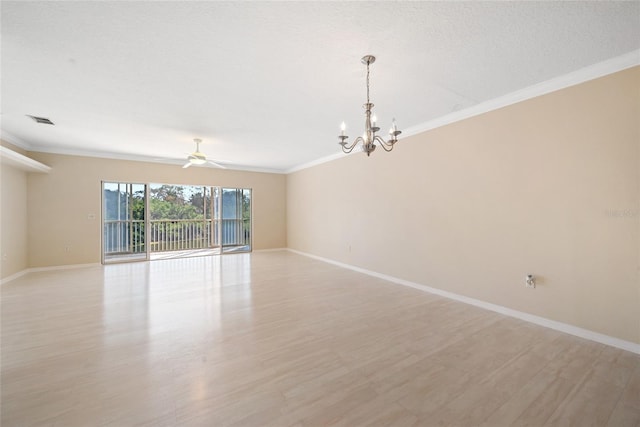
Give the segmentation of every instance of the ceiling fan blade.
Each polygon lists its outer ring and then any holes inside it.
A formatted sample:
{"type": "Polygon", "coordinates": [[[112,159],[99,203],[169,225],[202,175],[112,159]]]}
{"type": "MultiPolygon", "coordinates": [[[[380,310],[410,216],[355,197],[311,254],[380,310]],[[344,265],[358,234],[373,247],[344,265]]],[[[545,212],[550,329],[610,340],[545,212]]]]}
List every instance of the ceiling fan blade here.
{"type": "Polygon", "coordinates": [[[192,164],[191,162],[187,162],[184,166],[182,166],[183,169],[186,168],[190,167],[192,164]]]}
{"type": "Polygon", "coordinates": [[[226,167],[222,165],[211,160],[207,160],[207,163],[209,163],[214,166],[218,168],[225,169],[226,169],[226,167]]]}

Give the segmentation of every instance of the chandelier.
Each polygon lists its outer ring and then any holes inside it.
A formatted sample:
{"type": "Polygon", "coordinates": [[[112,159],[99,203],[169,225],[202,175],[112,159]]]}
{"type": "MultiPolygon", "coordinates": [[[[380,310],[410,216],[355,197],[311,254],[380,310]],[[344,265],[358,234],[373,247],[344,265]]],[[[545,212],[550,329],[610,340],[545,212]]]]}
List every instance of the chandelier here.
{"type": "Polygon", "coordinates": [[[338,137],[340,140],[340,144],[343,152],[350,153],[358,144],[362,144],[362,150],[369,156],[376,148],[376,143],[382,147],[387,152],[391,151],[397,141],[397,136],[402,132],[398,130],[394,118],[389,132],[390,138],[386,141],[376,134],[380,129],[376,124],[376,118],[371,111],[374,106],[370,101],[369,96],[369,84],[370,64],[375,63],[375,56],[367,55],[362,58],[361,62],[366,65],[367,69],[366,81],[367,95],[367,102],[362,106],[365,110],[365,130],[362,136],[359,136],[350,144],[346,141],[349,137],[345,133],[346,126],[343,121],[341,125],[341,133],[338,137]]]}

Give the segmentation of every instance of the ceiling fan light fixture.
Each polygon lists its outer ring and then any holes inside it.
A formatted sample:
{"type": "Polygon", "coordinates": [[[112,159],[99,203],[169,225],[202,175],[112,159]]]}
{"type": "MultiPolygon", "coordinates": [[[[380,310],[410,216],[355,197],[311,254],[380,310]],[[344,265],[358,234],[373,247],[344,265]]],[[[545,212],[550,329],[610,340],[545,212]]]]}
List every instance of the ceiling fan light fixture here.
{"type": "Polygon", "coordinates": [[[188,155],[187,159],[187,163],[184,164],[183,169],[189,167],[193,165],[195,166],[199,166],[207,164],[210,164],[217,168],[226,169],[223,165],[217,163],[211,160],[207,159],[207,157],[204,153],[200,152],[199,144],[203,141],[199,138],[195,138],[194,141],[196,145],[196,150],[192,153],[188,155]]]}
{"type": "Polygon", "coordinates": [[[190,158],[189,161],[191,163],[197,165],[205,164],[207,162],[205,159],[199,158],[190,158]]]}

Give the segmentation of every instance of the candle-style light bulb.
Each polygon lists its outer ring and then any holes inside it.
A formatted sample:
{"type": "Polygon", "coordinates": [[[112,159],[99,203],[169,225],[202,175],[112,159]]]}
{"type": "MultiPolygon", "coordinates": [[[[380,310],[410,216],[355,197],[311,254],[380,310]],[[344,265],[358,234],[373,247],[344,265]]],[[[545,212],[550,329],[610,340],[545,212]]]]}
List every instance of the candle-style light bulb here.
{"type": "Polygon", "coordinates": [[[377,121],[377,118],[375,114],[374,114],[371,119],[372,121],[372,125],[373,123],[374,127],[377,121]]]}
{"type": "Polygon", "coordinates": [[[341,130],[341,135],[344,136],[345,134],[346,125],[344,121],[341,124],[340,128],[341,130]]]}

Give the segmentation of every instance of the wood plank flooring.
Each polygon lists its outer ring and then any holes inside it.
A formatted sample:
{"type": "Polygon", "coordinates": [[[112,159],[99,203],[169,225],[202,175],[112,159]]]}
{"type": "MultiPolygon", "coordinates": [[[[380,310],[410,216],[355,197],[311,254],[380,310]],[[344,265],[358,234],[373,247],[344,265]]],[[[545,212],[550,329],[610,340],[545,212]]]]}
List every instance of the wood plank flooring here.
{"type": "Polygon", "coordinates": [[[1,287],[1,426],[369,426],[568,426],[640,426],[640,356],[602,345],[284,251],[136,263],[31,273],[1,287]]]}

